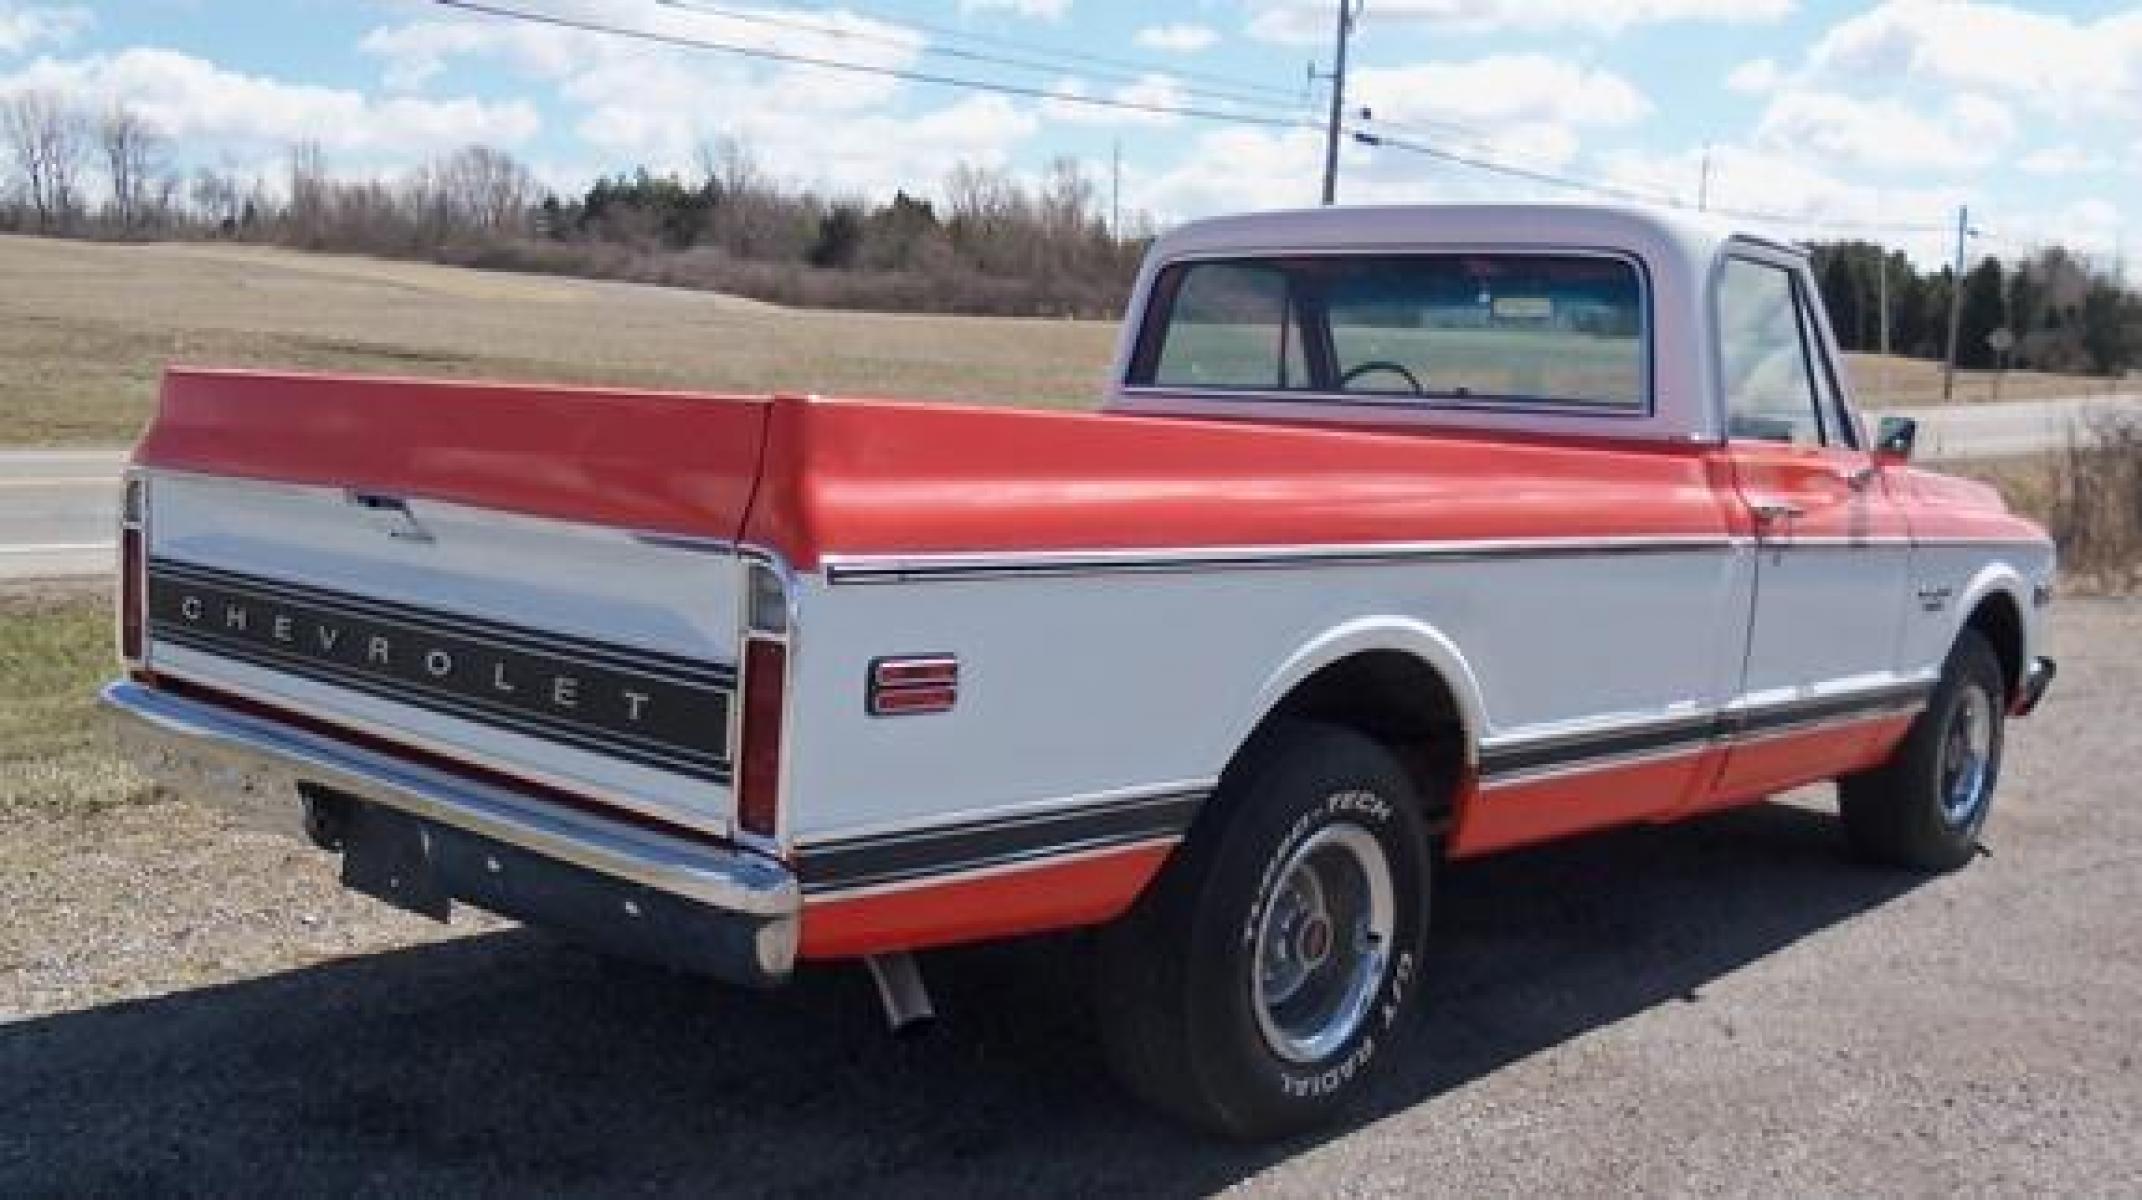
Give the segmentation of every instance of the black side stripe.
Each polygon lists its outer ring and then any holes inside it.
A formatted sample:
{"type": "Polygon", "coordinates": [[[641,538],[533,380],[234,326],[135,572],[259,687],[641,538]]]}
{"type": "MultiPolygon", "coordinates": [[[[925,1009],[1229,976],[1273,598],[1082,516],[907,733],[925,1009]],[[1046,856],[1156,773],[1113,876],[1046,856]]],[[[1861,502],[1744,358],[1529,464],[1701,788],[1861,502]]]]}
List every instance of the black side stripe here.
{"type": "Polygon", "coordinates": [[[152,634],[157,640],[479,724],[484,724],[592,753],[725,786],[731,782],[731,766],[719,757],[684,747],[655,748],[653,744],[635,744],[620,733],[583,730],[570,725],[467,700],[448,692],[403,681],[382,681],[342,672],[311,660],[178,627],[158,625],[152,634]]]}
{"type": "Polygon", "coordinates": [[[1200,791],[1149,796],[1056,812],[987,819],[953,826],[869,836],[807,846],[798,852],[797,867],[806,893],[853,889],[957,873],[1182,835],[1208,793],[1200,791]]]}
{"type": "Polygon", "coordinates": [[[1755,709],[1705,715],[1629,731],[1611,731],[1482,750],[1479,771],[1484,782],[1574,767],[1591,762],[1752,739],[1795,727],[1854,717],[1871,717],[1914,711],[1923,706],[1932,690],[1931,683],[1905,683],[1838,696],[1788,702],[1755,709]]]}

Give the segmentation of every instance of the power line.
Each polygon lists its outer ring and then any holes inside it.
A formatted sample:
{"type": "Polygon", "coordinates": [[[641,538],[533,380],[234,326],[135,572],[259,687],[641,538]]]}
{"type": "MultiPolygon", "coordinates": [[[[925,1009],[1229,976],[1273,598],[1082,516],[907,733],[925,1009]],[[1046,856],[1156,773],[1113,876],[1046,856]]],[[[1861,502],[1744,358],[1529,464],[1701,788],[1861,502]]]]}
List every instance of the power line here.
{"type": "Polygon", "coordinates": [[[727,53],[747,58],[937,86],[955,87],[1088,107],[1286,129],[1317,127],[1300,117],[1082,95],[1035,86],[864,63],[696,37],[611,25],[596,21],[522,9],[476,0],[431,0],[434,5],[483,15],[682,48],[727,53]]]}
{"type": "Polygon", "coordinates": [[[1807,229],[1904,233],[1944,232],[1945,224],[1868,221],[1840,218],[1801,217],[1782,213],[1711,206],[1705,211],[1679,196],[1587,179],[1480,155],[1463,153],[1367,131],[1355,130],[1352,137],[1365,145],[1387,147],[1454,165],[1562,189],[1585,192],[1617,200],[1709,213],[1734,219],[1807,229]]]}
{"type": "MultiPolygon", "coordinates": [[[[1289,131],[1320,130],[1321,124],[1303,116],[1091,96],[1030,85],[881,65],[609,24],[599,21],[519,8],[486,0],[431,0],[438,6],[482,15],[681,48],[731,54],[739,57],[937,86],[966,89],[1100,109],[1185,118],[1289,131]]],[[[1623,201],[1684,209],[1692,207],[1679,197],[1507,162],[1484,154],[1468,154],[1358,128],[1343,128],[1344,135],[1361,144],[1398,150],[1449,164],[1552,187],[1585,192],[1623,201]]],[[[1733,218],[1801,228],[1853,229],[1934,233],[1944,226],[1803,218],[1749,210],[1713,209],[1716,213],[1733,218]]]]}
{"type": "Polygon", "coordinates": [[[1039,53],[1066,60],[1135,71],[1162,70],[1181,79],[1198,80],[1224,87],[1269,94],[1298,104],[1305,98],[1301,90],[1219,73],[1174,67],[1166,68],[1126,58],[1070,49],[1046,49],[1012,39],[978,33],[901,16],[885,20],[946,38],[1016,51],[1039,53]]]}
{"type": "MultiPolygon", "coordinates": [[[[1036,72],[1082,72],[1104,81],[1134,84],[1165,76],[1171,86],[1185,94],[1270,108],[1278,103],[1268,96],[1276,95],[1298,102],[1299,97],[1268,85],[1231,85],[1220,87],[1185,81],[1188,77],[1157,65],[1116,64],[1103,59],[1100,67],[1080,64],[1093,56],[1041,50],[1015,55],[910,40],[837,24],[829,20],[739,9],[692,0],[652,0],[656,4],[679,11],[747,24],[801,31],[837,40],[887,46],[932,56],[1036,72]]],[[[915,23],[916,30],[929,28],[915,23]]]]}

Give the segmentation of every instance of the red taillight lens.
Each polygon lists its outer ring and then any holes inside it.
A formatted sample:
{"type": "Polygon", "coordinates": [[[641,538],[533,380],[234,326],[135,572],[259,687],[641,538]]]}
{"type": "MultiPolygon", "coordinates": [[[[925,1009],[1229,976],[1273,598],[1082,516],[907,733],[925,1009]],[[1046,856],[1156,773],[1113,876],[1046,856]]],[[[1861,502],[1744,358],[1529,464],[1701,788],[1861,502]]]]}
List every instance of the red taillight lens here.
{"type": "Polygon", "coordinates": [[[738,763],[736,797],[738,825],[745,831],[768,837],[777,836],[780,799],[780,761],[784,719],[787,645],[777,640],[754,638],[747,641],[744,656],[741,747],[738,763]]]}
{"type": "Polygon", "coordinates": [[[143,658],[144,626],[144,549],[142,531],[135,527],[122,528],[120,540],[119,623],[119,651],[122,658],[129,663],[139,663],[143,658]]]}

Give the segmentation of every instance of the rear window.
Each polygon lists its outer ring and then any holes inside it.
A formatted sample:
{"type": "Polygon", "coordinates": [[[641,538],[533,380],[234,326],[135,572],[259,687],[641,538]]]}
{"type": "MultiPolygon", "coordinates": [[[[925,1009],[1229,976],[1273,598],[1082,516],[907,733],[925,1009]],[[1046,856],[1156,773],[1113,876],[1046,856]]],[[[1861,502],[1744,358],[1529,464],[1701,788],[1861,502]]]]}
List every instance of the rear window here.
{"type": "Polygon", "coordinates": [[[1170,266],[1157,281],[1148,326],[1129,382],[1134,386],[1323,394],[1355,400],[1573,406],[1611,412],[1643,411],[1646,404],[1645,298],[1639,270],[1628,260],[1602,256],[1527,254],[1449,254],[1216,260],[1170,266]]]}

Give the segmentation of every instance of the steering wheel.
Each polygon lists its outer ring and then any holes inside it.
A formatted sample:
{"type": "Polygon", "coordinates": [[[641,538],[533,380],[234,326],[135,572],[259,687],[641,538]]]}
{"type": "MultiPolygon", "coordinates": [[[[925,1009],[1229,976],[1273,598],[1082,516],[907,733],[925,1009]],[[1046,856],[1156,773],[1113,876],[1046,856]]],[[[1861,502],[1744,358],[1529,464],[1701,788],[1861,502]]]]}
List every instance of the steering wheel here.
{"type": "Polygon", "coordinates": [[[1341,389],[1345,390],[1359,377],[1365,374],[1380,371],[1394,373],[1402,377],[1410,387],[1414,395],[1426,395],[1426,389],[1418,378],[1403,364],[1386,360],[1370,360],[1356,365],[1342,374],[1339,381],[1341,389]]]}

